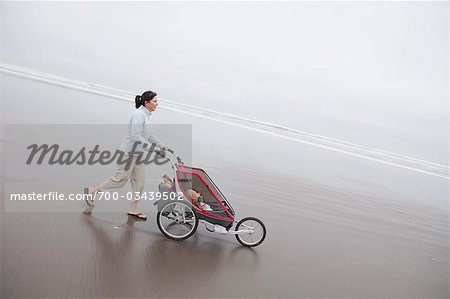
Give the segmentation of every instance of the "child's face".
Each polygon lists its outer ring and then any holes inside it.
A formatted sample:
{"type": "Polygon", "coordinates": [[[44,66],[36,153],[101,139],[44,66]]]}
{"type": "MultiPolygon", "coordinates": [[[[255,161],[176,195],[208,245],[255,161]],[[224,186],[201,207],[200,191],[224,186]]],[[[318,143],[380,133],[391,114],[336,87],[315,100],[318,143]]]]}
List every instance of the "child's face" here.
{"type": "Polygon", "coordinates": [[[194,190],[193,189],[192,195],[192,197],[196,202],[198,198],[199,198],[200,194],[194,190]]]}
{"type": "Polygon", "coordinates": [[[194,190],[190,189],[192,190],[188,191],[191,194],[189,194],[193,203],[196,204],[198,203],[198,199],[200,196],[200,194],[194,190]]]}

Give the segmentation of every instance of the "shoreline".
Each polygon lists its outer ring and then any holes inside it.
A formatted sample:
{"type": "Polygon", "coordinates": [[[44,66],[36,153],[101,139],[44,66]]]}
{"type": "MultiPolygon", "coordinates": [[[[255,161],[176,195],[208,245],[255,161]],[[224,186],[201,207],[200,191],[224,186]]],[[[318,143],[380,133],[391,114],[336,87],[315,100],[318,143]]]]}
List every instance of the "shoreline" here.
{"type": "MultiPolygon", "coordinates": [[[[161,99],[164,103],[162,109],[194,116],[262,133],[285,139],[335,151],[340,153],[374,161],[431,175],[444,178],[450,180],[450,166],[411,157],[386,151],[381,149],[373,148],[337,139],[319,135],[295,129],[231,114],[193,106],[172,101],[165,99],[161,99]]],[[[134,95],[132,92],[69,79],[57,76],[45,74],[22,68],[4,64],[0,64],[0,71],[10,76],[13,76],[27,80],[31,80],[52,85],[107,97],[113,99],[131,103],[134,95]]]]}

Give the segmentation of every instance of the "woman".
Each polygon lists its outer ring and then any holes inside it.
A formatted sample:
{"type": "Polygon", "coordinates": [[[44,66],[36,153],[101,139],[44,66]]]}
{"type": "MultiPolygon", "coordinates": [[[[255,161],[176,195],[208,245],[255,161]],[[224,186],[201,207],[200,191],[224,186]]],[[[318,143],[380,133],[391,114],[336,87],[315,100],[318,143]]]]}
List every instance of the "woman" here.
{"type": "MultiPolygon", "coordinates": [[[[123,187],[129,179],[133,190],[133,194],[141,194],[144,188],[145,172],[145,164],[141,163],[136,163],[136,159],[151,148],[153,143],[162,150],[165,150],[165,147],[159,139],[153,135],[149,125],[152,112],[156,110],[158,103],[157,94],[151,91],[146,91],[140,96],[136,96],[135,101],[136,111],[131,115],[128,130],[128,134],[121,143],[119,150],[123,152],[124,156],[121,163],[119,163],[115,174],[109,178],[103,183],[96,187],[85,188],[84,191],[88,205],[93,206],[94,198],[97,192],[123,187]]],[[[138,200],[133,196],[128,214],[144,220],[148,219],[146,214],[138,211],[137,206],[138,200]]]]}

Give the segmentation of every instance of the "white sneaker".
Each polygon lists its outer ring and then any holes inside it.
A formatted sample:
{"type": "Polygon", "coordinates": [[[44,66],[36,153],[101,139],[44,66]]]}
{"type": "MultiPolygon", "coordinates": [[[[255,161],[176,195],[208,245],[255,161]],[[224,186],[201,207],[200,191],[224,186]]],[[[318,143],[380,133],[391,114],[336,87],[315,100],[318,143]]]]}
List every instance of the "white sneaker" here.
{"type": "Polygon", "coordinates": [[[228,234],[228,231],[222,226],[218,225],[214,225],[214,230],[216,233],[223,234],[228,234]]]}

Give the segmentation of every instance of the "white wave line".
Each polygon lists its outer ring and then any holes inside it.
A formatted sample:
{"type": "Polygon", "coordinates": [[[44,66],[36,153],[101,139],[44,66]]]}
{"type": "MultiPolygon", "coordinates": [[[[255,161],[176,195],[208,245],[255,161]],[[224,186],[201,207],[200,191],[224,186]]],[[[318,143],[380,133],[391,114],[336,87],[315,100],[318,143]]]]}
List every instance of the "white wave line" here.
{"type": "MultiPolygon", "coordinates": [[[[163,104],[159,108],[204,118],[240,127],[307,144],[374,161],[431,175],[447,179],[450,179],[450,170],[448,166],[443,165],[410,157],[377,149],[355,144],[340,140],[327,137],[274,124],[226,113],[175,102],[167,99],[162,99],[163,104]]],[[[116,89],[100,85],[73,80],[49,74],[40,73],[23,68],[0,63],[0,71],[9,74],[67,88],[83,91],[108,97],[123,101],[132,102],[135,96],[134,92],[116,89]]]]}

